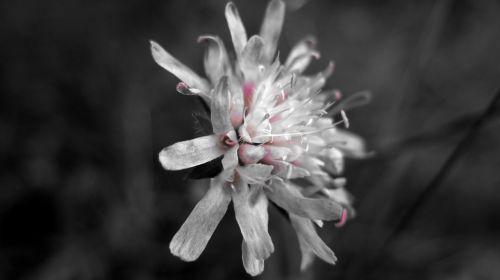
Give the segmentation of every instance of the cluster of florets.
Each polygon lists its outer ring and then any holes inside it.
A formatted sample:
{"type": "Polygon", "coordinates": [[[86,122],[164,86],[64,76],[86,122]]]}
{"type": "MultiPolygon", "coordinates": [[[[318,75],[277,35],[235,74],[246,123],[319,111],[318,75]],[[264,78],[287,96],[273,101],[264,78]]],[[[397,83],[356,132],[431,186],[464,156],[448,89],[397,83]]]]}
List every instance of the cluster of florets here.
{"type": "Polygon", "coordinates": [[[272,0],[268,6],[260,33],[249,38],[234,4],[228,2],[225,13],[236,56],[231,60],[222,41],[217,36],[201,36],[198,41],[206,43],[207,48],[204,63],[208,80],[201,77],[173,57],[156,43],[151,41],[152,54],[156,62],[181,80],[177,87],[178,92],[201,97],[209,106],[213,134],[177,143],[163,149],[159,156],[161,163],[166,170],[178,170],[197,166],[222,157],[222,171],[212,179],[210,187],[172,240],[170,247],[172,253],[184,260],[191,261],[198,258],[227,209],[229,203],[233,201],[237,221],[243,236],[242,253],[244,267],[249,274],[256,275],[263,271],[265,261],[275,249],[268,231],[268,214],[267,209],[269,200],[287,212],[292,225],[296,231],[303,256],[302,268],[308,267],[314,254],[333,265],[336,260],[335,255],[317,235],[314,224],[321,226],[323,221],[336,221],[336,226],[341,226],[354,215],[349,194],[344,190],[345,178],[340,177],[343,171],[345,156],[359,157],[365,155],[364,144],[360,138],[337,127],[339,123],[348,128],[349,123],[344,110],[355,103],[356,99],[368,97],[362,93],[353,98],[343,99],[338,91],[321,92],[326,80],[333,70],[333,63],[329,63],[325,70],[313,76],[306,76],[302,74],[313,58],[319,58],[314,38],[307,38],[298,43],[291,51],[285,63],[281,65],[276,49],[283,22],[285,10],[284,3],[279,0],[272,0]]]}

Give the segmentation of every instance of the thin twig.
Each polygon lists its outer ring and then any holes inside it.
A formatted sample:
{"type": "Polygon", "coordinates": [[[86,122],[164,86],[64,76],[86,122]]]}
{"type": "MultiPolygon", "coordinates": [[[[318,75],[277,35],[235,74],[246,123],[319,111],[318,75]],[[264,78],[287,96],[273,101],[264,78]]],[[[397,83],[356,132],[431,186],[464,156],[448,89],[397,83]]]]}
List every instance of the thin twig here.
{"type": "MultiPolygon", "coordinates": [[[[400,133],[395,133],[400,127],[403,120],[401,118],[401,112],[407,108],[407,98],[413,93],[421,77],[421,70],[427,63],[435,48],[439,41],[442,30],[449,12],[449,8],[453,0],[448,0],[444,1],[434,0],[429,11],[425,16],[424,23],[417,40],[415,46],[411,51],[410,60],[402,75],[401,80],[397,89],[397,94],[393,96],[391,101],[392,105],[386,115],[387,120],[382,123],[386,124],[381,128],[385,135],[400,135],[400,133]]],[[[343,278],[360,278],[359,272],[356,268],[356,263],[352,260],[348,260],[345,266],[345,270],[342,274],[343,278]]],[[[362,275],[370,275],[369,272],[364,271],[362,275]]]]}
{"type": "Polygon", "coordinates": [[[433,179],[425,188],[417,198],[410,208],[404,213],[398,224],[391,233],[387,239],[385,245],[393,239],[400,232],[407,227],[410,222],[426,200],[433,194],[457,161],[460,155],[465,151],[467,147],[472,141],[475,135],[482,125],[490,116],[494,114],[496,106],[500,99],[500,90],[499,88],[492,100],[487,107],[474,123],[473,123],[442,166],[433,179]]]}
{"type": "MultiPolygon", "coordinates": [[[[500,87],[487,107],[483,112],[469,128],[462,138],[450,154],[434,177],[419,195],[414,202],[404,213],[401,217],[398,223],[389,234],[377,251],[379,256],[383,255],[386,249],[390,244],[410,223],[415,217],[418,212],[422,207],[427,199],[433,195],[455,165],[460,156],[462,155],[474,138],[476,134],[487,119],[494,115],[495,110],[500,100],[500,87]]],[[[372,271],[366,275],[373,275],[375,278],[375,275],[372,271]]],[[[382,267],[379,265],[373,267],[373,271],[378,267],[382,267]]]]}

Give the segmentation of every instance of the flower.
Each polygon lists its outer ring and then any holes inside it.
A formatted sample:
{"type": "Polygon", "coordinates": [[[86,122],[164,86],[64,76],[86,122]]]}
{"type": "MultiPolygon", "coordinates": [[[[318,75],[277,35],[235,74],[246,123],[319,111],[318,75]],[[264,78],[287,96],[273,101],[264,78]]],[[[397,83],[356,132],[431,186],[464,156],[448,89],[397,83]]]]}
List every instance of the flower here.
{"type": "Polygon", "coordinates": [[[218,224],[225,214],[229,203],[233,202],[237,222],[243,236],[242,251],[243,266],[250,275],[259,275],[264,270],[264,261],[274,252],[274,245],[268,231],[268,208],[269,200],[287,212],[291,223],[297,234],[302,255],[302,269],[307,267],[315,255],[328,262],[334,264],[336,260],[334,253],[319,237],[313,224],[322,225],[322,221],[337,221],[337,226],[342,226],[348,217],[354,216],[350,195],[344,189],[345,179],[338,176],[342,173],[344,156],[361,157],[366,155],[363,140],[357,136],[338,128],[339,123],[347,127],[349,123],[344,110],[357,106],[369,99],[369,94],[361,93],[343,99],[338,91],[319,94],[327,78],[333,72],[333,63],[329,63],[325,70],[313,76],[306,76],[302,74],[313,58],[319,58],[314,39],[310,37],[305,38],[292,49],[285,63],[281,65],[276,49],[284,18],[285,6],[281,0],[271,0],[268,5],[259,35],[248,38],[237,9],[231,2],[226,5],[225,13],[236,57],[230,60],[227,50],[219,37],[208,35],[200,36],[198,41],[206,44],[204,63],[207,79],[201,77],[176,59],[155,42],[151,41],[152,56],[158,64],[182,80],[177,86],[177,91],[183,94],[200,96],[209,106],[213,134],[176,143],[163,149],[158,156],[163,167],[168,170],[178,170],[197,166],[222,157],[222,172],[210,180],[210,186],[206,194],[198,203],[170,243],[170,252],[186,261],[193,261],[199,257],[218,224]],[[333,122],[333,117],[338,115],[342,120],[333,122]]]}

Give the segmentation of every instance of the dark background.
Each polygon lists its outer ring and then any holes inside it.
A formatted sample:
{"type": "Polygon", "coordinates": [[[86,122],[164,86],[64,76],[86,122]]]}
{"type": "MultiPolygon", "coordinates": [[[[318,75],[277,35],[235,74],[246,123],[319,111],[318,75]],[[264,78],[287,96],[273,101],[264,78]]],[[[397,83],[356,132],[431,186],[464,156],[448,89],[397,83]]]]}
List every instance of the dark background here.
{"type": "MultiPolygon", "coordinates": [[[[203,47],[195,42],[199,34],[219,34],[230,45],[224,14],[225,1],[54,1],[0,1],[0,159],[0,279],[247,279],[241,261],[241,237],[231,207],[201,257],[194,263],[184,263],[169,253],[168,243],[205,190],[207,182],[183,180],[187,173],[163,171],[156,158],[160,148],[195,136],[193,112],[202,110],[198,100],[174,92],[177,79],[156,65],[150,55],[148,39],[154,39],[187,65],[202,74],[203,47]]],[[[373,91],[373,103],[350,111],[351,130],[363,136],[376,156],[366,160],[347,162],[348,188],[356,198],[357,218],[339,230],[328,224],[319,232],[340,259],[335,267],[318,260],[307,272],[299,273],[300,255],[295,235],[285,219],[274,209],[270,209],[270,232],[277,250],[268,261],[262,279],[500,279],[500,131],[499,104],[492,101],[500,86],[500,2],[487,0],[401,1],[311,1],[298,10],[288,9],[280,46],[282,60],[296,41],[309,34],[317,36],[322,58],[313,64],[309,73],[322,69],[329,59],[334,59],[338,67],[325,88],[340,88],[345,95],[362,90],[373,91]]],[[[258,32],[267,1],[241,1],[236,1],[249,35],[258,32]]],[[[289,6],[296,6],[301,0],[289,0],[289,6]]]]}

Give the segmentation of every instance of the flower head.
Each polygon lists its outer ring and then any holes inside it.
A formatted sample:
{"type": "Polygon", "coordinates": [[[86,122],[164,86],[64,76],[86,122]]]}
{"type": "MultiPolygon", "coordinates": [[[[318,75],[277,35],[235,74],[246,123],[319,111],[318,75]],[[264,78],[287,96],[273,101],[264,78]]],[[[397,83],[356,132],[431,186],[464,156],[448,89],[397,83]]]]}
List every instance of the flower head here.
{"type": "Polygon", "coordinates": [[[302,74],[313,58],[319,58],[314,39],[309,37],[299,42],[291,51],[283,65],[276,54],[277,44],[284,18],[285,6],[281,0],[270,0],[259,35],[248,38],[237,9],[231,2],[226,5],[225,13],[236,57],[231,59],[221,39],[210,35],[200,36],[198,41],[206,45],[204,64],[208,80],[201,77],[173,57],[155,42],[150,43],[155,62],[182,80],[177,86],[177,92],[201,97],[209,106],[213,134],[177,143],[163,149],[159,156],[162,166],[168,170],[178,170],[192,167],[206,163],[222,156],[223,171],[211,180],[210,188],[175,235],[170,245],[171,252],[185,261],[193,261],[201,254],[215,229],[225,213],[229,203],[233,201],[237,221],[243,236],[242,251],[243,266],[250,275],[257,275],[263,271],[265,261],[275,249],[268,231],[268,214],[267,209],[269,200],[286,211],[293,227],[296,231],[303,255],[302,269],[311,263],[313,254],[332,264],[336,261],[335,255],[317,235],[313,223],[321,226],[323,221],[337,221],[337,226],[342,226],[348,217],[354,217],[350,196],[344,189],[345,179],[338,176],[343,172],[343,156],[361,157],[365,155],[364,142],[358,137],[339,128],[338,124],[349,125],[345,110],[366,101],[369,96],[363,92],[344,100],[338,91],[320,93],[333,68],[333,63],[329,63],[325,70],[313,76],[306,76],[302,74]],[[335,123],[334,116],[339,116],[339,120],[335,123]]]}

